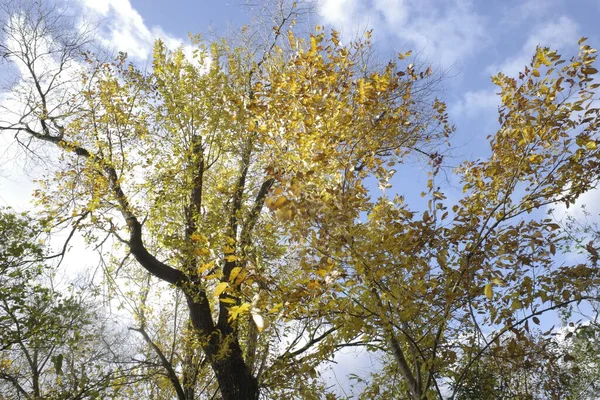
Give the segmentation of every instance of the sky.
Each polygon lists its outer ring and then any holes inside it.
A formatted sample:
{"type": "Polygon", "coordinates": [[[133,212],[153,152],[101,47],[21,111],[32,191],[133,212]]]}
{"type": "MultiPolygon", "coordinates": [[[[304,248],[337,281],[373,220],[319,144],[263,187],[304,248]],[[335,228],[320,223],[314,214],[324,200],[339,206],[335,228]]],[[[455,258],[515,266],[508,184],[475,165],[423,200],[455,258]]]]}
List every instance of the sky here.
{"type": "MultiPolygon", "coordinates": [[[[486,137],[497,130],[497,107],[500,102],[489,76],[501,71],[514,77],[529,62],[537,45],[547,46],[569,56],[577,54],[579,37],[586,36],[591,47],[600,47],[600,0],[322,0],[316,3],[317,13],[310,21],[341,32],[343,40],[349,40],[367,30],[373,29],[373,39],[379,57],[393,59],[399,51],[412,50],[422,62],[432,65],[434,70],[445,75],[438,95],[447,103],[450,119],[456,127],[456,135],[452,139],[453,149],[449,163],[485,156],[488,150],[486,137]]],[[[149,65],[153,42],[159,37],[171,47],[187,44],[188,32],[209,35],[213,32],[225,34],[250,21],[247,0],[213,1],[195,0],[55,0],[60,7],[67,7],[68,12],[98,23],[97,39],[110,49],[126,52],[136,63],[149,65]]],[[[18,167],[12,165],[2,149],[6,142],[0,142],[0,205],[9,205],[21,210],[29,208],[28,198],[35,187],[29,176],[18,172],[18,167]]],[[[427,178],[420,170],[413,174],[398,174],[394,177],[396,186],[405,187],[416,184],[421,192],[427,178]]],[[[339,359],[338,375],[343,375],[345,368],[356,368],[355,353],[339,359]]],[[[600,204],[600,196],[597,191],[585,195],[584,200],[593,211],[593,204],[600,204]]],[[[576,216],[581,209],[575,206],[568,211],[576,216]]],[[[251,0],[255,6],[263,6],[262,0],[251,0]]]]}

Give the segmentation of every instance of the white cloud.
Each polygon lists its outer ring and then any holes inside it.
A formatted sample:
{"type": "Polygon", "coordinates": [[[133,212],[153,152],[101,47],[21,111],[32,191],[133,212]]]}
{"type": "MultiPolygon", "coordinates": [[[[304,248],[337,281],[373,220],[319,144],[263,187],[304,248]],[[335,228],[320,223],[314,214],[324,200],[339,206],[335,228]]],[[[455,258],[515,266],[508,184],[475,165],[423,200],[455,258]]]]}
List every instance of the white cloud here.
{"type": "Polygon", "coordinates": [[[600,189],[596,188],[583,193],[574,204],[567,208],[562,204],[554,205],[554,216],[560,220],[566,217],[571,217],[581,221],[587,220],[590,221],[596,221],[600,222],[600,215],[597,204],[600,204],[600,189]]]}
{"type": "Polygon", "coordinates": [[[413,50],[421,52],[425,58],[437,62],[446,67],[474,54],[477,49],[488,41],[483,17],[475,12],[472,2],[468,0],[453,0],[449,1],[433,0],[374,0],[370,8],[367,0],[324,0],[320,6],[319,11],[325,22],[351,34],[356,34],[359,29],[374,28],[374,35],[383,34],[403,40],[413,46],[413,50]]]}
{"type": "Polygon", "coordinates": [[[19,212],[26,211],[31,208],[32,193],[36,187],[29,177],[23,174],[22,163],[17,160],[20,155],[17,147],[14,143],[13,138],[8,135],[0,135],[0,207],[8,206],[19,212]]]}
{"type": "Polygon", "coordinates": [[[80,3],[91,11],[93,11],[103,16],[107,16],[110,10],[111,4],[112,2],[109,0],[79,0],[80,3]]]}
{"type": "Polygon", "coordinates": [[[407,2],[404,0],[375,0],[374,5],[375,9],[380,13],[385,16],[386,22],[390,25],[398,25],[406,23],[409,13],[407,2]]]}
{"type": "Polygon", "coordinates": [[[534,50],[538,44],[560,48],[571,45],[579,38],[578,33],[579,28],[576,22],[567,16],[562,16],[554,21],[549,22],[541,26],[539,30],[530,36],[524,46],[524,50],[534,50]]]}
{"type": "Polygon", "coordinates": [[[321,374],[321,378],[328,388],[334,393],[339,396],[347,397],[351,394],[350,398],[358,397],[357,395],[364,390],[365,383],[350,378],[352,374],[368,382],[370,374],[379,370],[382,366],[380,359],[382,354],[374,352],[368,352],[364,347],[342,349],[336,353],[332,364],[322,364],[318,369],[321,374]]]}
{"type": "Polygon", "coordinates": [[[496,93],[498,89],[492,88],[494,89],[488,89],[466,92],[463,97],[450,108],[451,115],[458,116],[465,116],[469,118],[480,116],[482,112],[495,112],[500,103],[500,98],[496,93]]]}
{"type": "Polygon", "coordinates": [[[557,9],[564,3],[564,0],[521,0],[517,2],[516,6],[508,6],[504,11],[501,23],[509,27],[515,27],[525,22],[537,21],[547,19],[548,15],[555,14],[557,9]]]}
{"type": "Polygon", "coordinates": [[[574,20],[566,16],[562,16],[556,19],[537,26],[533,30],[528,37],[517,55],[507,59],[499,65],[491,65],[485,68],[488,74],[495,74],[500,71],[510,76],[515,76],[525,68],[523,67],[529,64],[537,46],[539,45],[549,47],[553,49],[561,50],[565,48],[576,44],[579,37],[579,27],[574,20]]]}
{"type": "Polygon", "coordinates": [[[76,0],[82,8],[87,19],[101,19],[99,40],[106,46],[112,49],[126,52],[131,57],[138,60],[148,60],[151,54],[154,41],[160,37],[169,48],[176,48],[183,45],[184,40],[168,34],[159,26],[148,27],[139,13],[132,6],[129,0],[76,0]]]}
{"type": "MultiPolygon", "coordinates": [[[[139,14],[131,5],[128,0],[77,0],[87,20],[100,19],[105,22],[99,26],[99,34],[96,38],[108,46],[127,53],[138,61],[145,61],[150,56],[154,40],[160,37],[170,49],[182,46],[183,41],[167,34],[159,27],[148,28],[139,14]]],[[[34,71],[43,90],[47,91],[49,86],[52,87],[48,102],[50,113],[55,115],[68,114],[67,105],[62,99],[74,97],[80,92],[80,72],[85,67],[76,60],[71,60],[61,69],[57,59],[50,54],[52,40],[50,36],[36,40],[36,51],[40,55],[35,62],[34,71]]],[[[39,168],[30,170],[31,176],[26,176],[23,171],[24,164],[13,162],[23,156],[10,135],[0,135],[0,205],[7,205],[17,208],[28,208],[33,189],[32,178],[39,178],[39,168]]],[[[30,113],[29,105],[37,99],[36,92],[32,92],[33,84],[30,71],[24,63],[14,62],[16,72],[15,81],[11,86],[10,91],[0,94],[0,126],[6,127],[18,124],[23,115],[30,113]]],[[[19,56],[23,49],[22,42],[29,42],[28,38],[9,35],[5,42],[6,48],[13,51],[19,56]]],[[[19,26],[24,23],[23,15],[14,14],[8,22],[8,27],[20,32],[19,26]]],[[[191,60],[193,51],[191,45],[183,46],[184,54],[191,60]]],[[[35,118],[24,119],[31,127],[36,128],[35,118]]]]}
{"type": "Polygon", "coordinates": [[[352,21],[354,16],[358,14],[358,4],[360,0],[323,0],[319,6],[319,10],[324,19],[329,23],[338,27],[348,26],[352,21]]]}

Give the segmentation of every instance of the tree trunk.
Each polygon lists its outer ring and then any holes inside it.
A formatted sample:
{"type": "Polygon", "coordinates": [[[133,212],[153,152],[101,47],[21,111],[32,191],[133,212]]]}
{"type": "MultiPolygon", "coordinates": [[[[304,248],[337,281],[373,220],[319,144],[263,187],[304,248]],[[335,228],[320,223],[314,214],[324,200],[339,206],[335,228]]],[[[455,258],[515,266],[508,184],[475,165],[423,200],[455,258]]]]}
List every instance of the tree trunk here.
{"type": "Polygon", "coordinates": [[[207,357],[216,376],[217,381],[223,400],[257,400],[259,396],[258,380],[252,375],[251,370],[244,360],[243,353],[236,336],[232,333],[225,332],[214,325],[206,297],[202,291],[194,295],[186,294],[192,324],[201,343],[205,343],[203,347],[204,352],[207,357]]]}
{"type": "Polygon", "coordinates": [[[238,344],[234,342],[229,345],[230,353],[222,359],[218,359],[211,363],[212,367],[215,372],[223,400],[257,400],[259,396],[258,383],[243,359],[241,350],[238,344]]]}

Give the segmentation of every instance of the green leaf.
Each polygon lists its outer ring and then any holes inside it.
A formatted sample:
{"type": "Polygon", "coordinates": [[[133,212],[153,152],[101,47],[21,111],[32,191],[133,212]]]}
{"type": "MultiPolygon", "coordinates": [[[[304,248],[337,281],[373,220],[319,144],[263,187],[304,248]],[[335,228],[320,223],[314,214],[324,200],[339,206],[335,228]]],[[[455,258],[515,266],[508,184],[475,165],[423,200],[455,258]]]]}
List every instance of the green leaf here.
{"type": "Polygon", "coordinates": [[[54,367],[57,374],[58,375],[62,375],[63,373],[62,369],[63,359],[63,354],[59,354],[59,355],[50,357],[54,367]]]}

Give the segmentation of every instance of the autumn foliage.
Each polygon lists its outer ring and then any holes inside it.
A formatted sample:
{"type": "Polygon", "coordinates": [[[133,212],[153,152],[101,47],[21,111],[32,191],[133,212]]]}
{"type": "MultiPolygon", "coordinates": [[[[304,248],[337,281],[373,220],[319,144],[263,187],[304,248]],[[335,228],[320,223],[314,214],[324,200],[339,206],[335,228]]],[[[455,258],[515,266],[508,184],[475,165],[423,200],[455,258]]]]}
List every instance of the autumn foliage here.
{"type": "MultiPolygon", "coordinates": [[[[156,41],[151,70],[142,71],[128,61],[125,53],[108,63],[91,53],[67,55],[78,70],[68,85],[57,85],[56,77],[65,77],[66,67],[37,75],[36,60],[22,56],[34,48],[3,49],[9,59],[29,66],[32,95],[22,100],[26,111],[16,123],[2,125],[2,130],[54,146],[59,166],[35,194],[47,221],[73,222],[92,242],[108,234],[118,243],[108,272],[113,282],[127,271],[130,277],[150,274],[184,296],[190,323],[174,342],[210,366],[223,399],[257,399],[261,393],[279,398],[318,398],[328,390],[318,383],[318,369],[342,348],[356,345],[382,357],[381,369],[373,372],[362,398],[440,398],[451,389],[459,396],[480,362],[502,356],[520,366],[538,363],[547,339],[535,326],[546,312],[595,298],[598,281],[597,257],[572,265],[560,258],[573,238],[546,211],[557,204],[573,205],[580,195],[596,186],[600,174],[599,111],[595,103],[595,51],[581,40],[579,54],[570,61],[541,46],[518,78],[498,74],[492,78],[500,93],[499,131],[489,137],[489,158],[464,162],[454,171],[464,189],[461,198],[450,202],[439,176],[453,131],[443,102],[432,96],[434,77],[431,68],[416,68],[408,52],[380,67],[364,61],[372,45],[368,37],[343,45],[337,32],[320,29],[303,38],[282,25],[273,31],[273,44],[266,52],[193,38],[193,56],[156,41]],[[393,176],[409,157],[419,156],[430,172],[424,188],[395,187],[393,176]],[[407,204],[403,190],[422,191],[424,206],[407,204]],[[526,350],[533,345],[540,347],[536,355],[526,350]]],[[[181,399],[190,398],[190,370],[170,368],[166,389],[181,399]]],[[[551,382],[534,394],[541,397],[557,393],[551,382]]],[[[160,314],[160,302],[151,306],[160,314]]]]}

